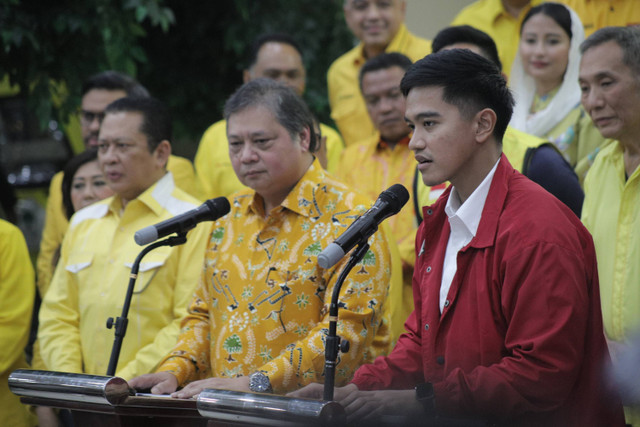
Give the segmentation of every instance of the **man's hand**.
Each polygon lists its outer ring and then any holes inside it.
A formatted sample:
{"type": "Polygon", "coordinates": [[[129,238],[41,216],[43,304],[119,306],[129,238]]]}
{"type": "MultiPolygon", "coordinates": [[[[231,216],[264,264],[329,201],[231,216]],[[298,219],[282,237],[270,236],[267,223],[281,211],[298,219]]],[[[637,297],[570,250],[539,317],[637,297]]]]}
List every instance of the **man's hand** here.
{"type": "Polygon", "coordinates": [[[191,382],[181,390],[171,394],[172,397],[184,399],[190,398],[198,394],[203,390],[207,388],[211,388],[250,392],[249,385],[249,376],[241,376],[243,377],[231,378],[212,378],[191,382]]]}
{"type": "Polygon", "coordinates": [[[150,389],[152,394],[166,394],[173,393],[178,387],[178,381],[176,377],[169,372],[158,372],[160,373],[147,374],[133,378],[127,383],[132,387],[138,390],[150,389]]]}
{"type": "MultiPolygon", "coordinates": [[[[324,395],[324,384],[312,383],[296,391],[288,393],[287,396],[297,398],[308,398],[322,400],[324,395]]],[[[355,384],[348,384],[347,386],[334,388],[334,400],[339,402],[344,399],[350,394],[359,390],[355,384]]]]}
{"type": "Polygon", "coordinates": [[[416,399],[414,390],[389,390],[367,391],[359,391],[356,386],[356,391],[350,393],[345,397],[338,401],[345,409],[349,421],[373,420],[382,415],[400,415],[412,419],[418,416],[424,416],[424,410],[422,406],[416,399]]]}

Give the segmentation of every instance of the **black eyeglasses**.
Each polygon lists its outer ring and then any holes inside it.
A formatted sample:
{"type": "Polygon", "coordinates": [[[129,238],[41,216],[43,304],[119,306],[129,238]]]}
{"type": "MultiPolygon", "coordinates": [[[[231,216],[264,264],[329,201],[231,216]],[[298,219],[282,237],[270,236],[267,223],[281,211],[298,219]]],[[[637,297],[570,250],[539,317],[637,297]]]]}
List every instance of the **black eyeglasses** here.
{"type": "Polygon", "coordinates": [[[105,112],[99,112],[99,113],[87,111],[85,110],[81,110],[81,119],[84,123],[88,124],[93,122],[93,121],[97,119],[99,124],[102,122],[105,116],[105,112]]]}

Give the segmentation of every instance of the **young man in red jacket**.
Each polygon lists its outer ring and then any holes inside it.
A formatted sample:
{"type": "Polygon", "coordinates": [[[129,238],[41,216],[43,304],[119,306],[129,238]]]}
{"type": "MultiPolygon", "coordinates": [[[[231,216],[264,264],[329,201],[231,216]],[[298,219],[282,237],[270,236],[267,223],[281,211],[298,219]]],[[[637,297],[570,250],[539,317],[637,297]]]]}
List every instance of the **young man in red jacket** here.
{"type": "MultiPolygon", "coordinates": [[[[392,353],[358,369],[351,383],[334,393],[352,419],[379,418],[388,414],[401,414],[411,420],[425,420],[425,415],[474,418],[510,425],[578,426],[624,425],[621,404],[607,389],[602,378],[608,355],[603,334],[595,253],[591,236],[572,212],[556,198],[513,169],[501,151],[501,140],[512,113],[513,99],[497,67],[489,61],[467,50],[456,49],[432,54],[413,65],[404,76],[400,89],[407,98],[406,120],[414,131],[409,147],[413,151],[425,185],[432,186],[449,180],[450,186],[434,205],[423,207],[424,220],[416,236],[416,262],[413,280],[415,309],[405,324],[407,332],[401,336],[392,353]]],[[[315,396],[320,385],[302,390],[298,395],[315,396]]]]}

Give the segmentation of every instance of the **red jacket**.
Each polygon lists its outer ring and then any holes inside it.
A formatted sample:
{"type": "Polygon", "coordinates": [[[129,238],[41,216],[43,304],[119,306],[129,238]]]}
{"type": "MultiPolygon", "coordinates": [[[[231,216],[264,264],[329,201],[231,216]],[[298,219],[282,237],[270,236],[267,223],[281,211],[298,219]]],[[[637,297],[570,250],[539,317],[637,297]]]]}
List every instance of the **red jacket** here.
{"type": "Polygon", "coordinates": [[[603,333],[595,253],[591,236],[572,211],[540,187],[513,169],[503,155],[493,178],[476,235],[457,255],[457,268],[442,315],[439,310],[439,292],[445,251],[451,229],[444,209],[450,190],[446,191],[433,206],[423,208],[424,219],[416,238],[417,259],[413,279],[415,310],[406,322],[407,333],[403,334],[391,354],[359,369],[352,380],[361,390],[384,389],[409,389],[422,382],[433,382],[438,412],[444,415],[464,415],[505,421],[510,425],[607,426],[624,425],[622,407],[615,395],[607,391],[603,379],[605,365],[609,360],[603,333]]]}

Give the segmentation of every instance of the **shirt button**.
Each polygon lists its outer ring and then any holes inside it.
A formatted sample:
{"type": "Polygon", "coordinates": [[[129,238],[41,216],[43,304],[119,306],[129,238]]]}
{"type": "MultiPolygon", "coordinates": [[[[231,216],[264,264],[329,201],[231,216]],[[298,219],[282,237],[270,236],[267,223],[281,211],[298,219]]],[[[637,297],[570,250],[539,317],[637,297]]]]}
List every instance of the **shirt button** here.
{"type": "Polygon", "coordinates": [[[425,324],[425,330],[429,330],[429,324],[425,324]]]}
{"type": "Polygon", "coordinates": [[[443,356],[438,356],[436,359],[436,363],[440,365],[443,365],[445,360],[443,356]]]}
{"type": "Polygon", "coordinates": [[[444,307],[448,307],[450,303],[449,304],[449,300],[446,300],[444,303],[444,307]]]}
{"type": "Polygon", "coordinates": [[[431,272],[431,266],[428,266],[426,269],[426,271],[427,273],[431,272]]]}

